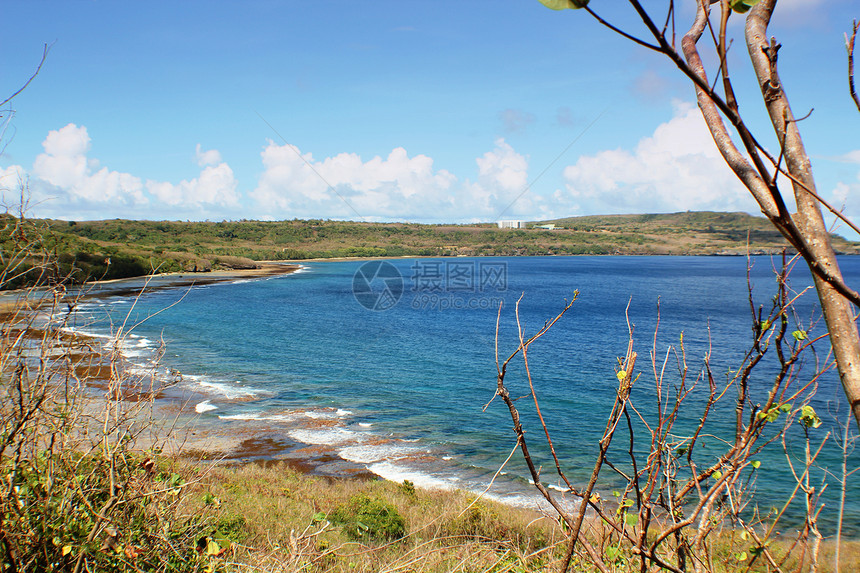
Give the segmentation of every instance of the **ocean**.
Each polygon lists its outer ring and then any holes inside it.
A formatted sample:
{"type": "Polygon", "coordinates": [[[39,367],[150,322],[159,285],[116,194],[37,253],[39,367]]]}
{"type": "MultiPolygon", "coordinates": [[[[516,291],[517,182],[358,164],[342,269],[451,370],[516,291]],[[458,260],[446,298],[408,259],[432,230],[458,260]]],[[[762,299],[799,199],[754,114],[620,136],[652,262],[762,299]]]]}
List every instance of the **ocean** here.
{"type": "MultiPolygon", "coordinates": [[[[496,348],[502,361],[518,347],[516,304],[524,334],[532,335],[577,295],[568,313],[528,351],[529,365],[541,407],[568,479],[580,485],[587,481],[616,389],[617,357],[624,356],[631,324],[640,378],[634,387],[633,401],[645,421],[655,414],[655,386],[650,354],[655,347],[658,372],[667,356],[666,389],[676,389],[682,339],[690,385],[700,373],[707,354],[716,383],[723,386],[740,363],[752,338],[751,309],[763,304],[766,316],[776,290],[774,269],[781,259],[761,256],[751,258],[752,307],[748,287],[748,260],[742,257],[491,257],[302,263],[299,272],[268,278],[146,291],[138,298],[112,294],[109,288],[79,304],[70,328],[106,337],[125,324],[122,350],[132,372],[154,371],[160,379],[177,381],[170,394],[185,399],[202,432],[248,437],[241,460],[312,457],[314,473],[349,476],[361,472],[427,487],[464,489],[516,505],[533,506],[537,499],[518,453],[498,472],[516,443],[508,411],[496,393],[496,348]]],[[[549,486],[559,485],[531,400],[521,360],[515,360],[506,379],[512,394],[516,395],[530,442],[549,486]]],[[[759,455],[758,499],[765,505],[779,505],[794,486],[781,444],[774,444],[759,455]]],[[[846,403],[834,371],[819,378],[817,391],[811,402],[824,423],[809,434],[817,441],[847,418],[846,403]]],[[[716,454],[718,438],[733,435],[734,389],[729,390],[725,405],[714,410],[700,465],[716,454]]],[[[812,289],[796,303],[796,313],[811,337],[823,330],[812,289]]],[[[776,368],[775,360],[764,360],[751,379],[752,401],[764,402],[776,368]]],[[[860,473],[849,482],[846,528],[860,534],[860,473]]],[[[826,472],[839,469],[841,452],[831,440],[819,458],[812,482],[820,487],[826,472]]],[[[830,475],[821,524],[832,531],[840,484],[830,475]]],[[[825,362],[829,348],[825,340],[816,342],[799,372],[799,381],[808,382],[817,360],[825,362]]],[[[700,414],[705,395],[693,391],[676,430],[690,429],[700,414]]],[[[812,285],[810,275],[801,261],[791,273],[790,286],[797,293],[812,285]]],[[[860,285],[860,257],[839,260],[848,284],[860,285]]],[[[597,488],[607,497],[620,483],[608,468],[597,488]]],[[[620,435],[609,457],[625,465],[626,436],[620,435]]],[[[802,431],[794,425],[787,455],[800,456],[802,431]]],[[[860,466],[860,455],[852,452],[848,469],[860,466]]]]}

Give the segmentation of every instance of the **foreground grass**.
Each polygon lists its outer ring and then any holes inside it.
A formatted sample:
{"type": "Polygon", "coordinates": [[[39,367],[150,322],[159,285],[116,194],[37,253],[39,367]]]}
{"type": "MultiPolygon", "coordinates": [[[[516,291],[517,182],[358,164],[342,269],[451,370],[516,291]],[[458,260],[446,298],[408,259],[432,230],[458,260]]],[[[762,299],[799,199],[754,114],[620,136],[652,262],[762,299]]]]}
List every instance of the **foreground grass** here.
{"type": "MultiPolygon", "coordinates": [[[[553,516],[507,506],[460,492],[430,491],[380,480],[337,480],[302,474],[279,462],[266,465],[187,467],[189,481],[184,491],[183,510],[207,521],[211,536],[230,548],[212,561],[213,570],[251,571],[388,572],[520,572],[557,571],[568,542],[564,531],[553,516]],[[351,521],[349,513],[356,500],[374,500],[377,506],[389,506],[394,514],[403,518],[403,536],[373,535],[382,526],[367,514],[351,521]],[[366,528],[355,528],[355,520],[366,528]]],[[[729,529],[713,546],[712,571],[772,571],[763,563],[739,563],[736,558],[739,539],[729,529]]],[[[860,541],[848,541],[842,545],[842,571],[855,571],[860,561],[860,541]]],[[[773,550],[784,557],[783,571],[809,571],[796,549],[788,545],[773,550]]],[[[834,545],[825,541],[820,555],[819,572],[834,571],[834,545]]],[[[620,554],[613,572],[639,570],[639,560],[625,551],[620,554]]],[[[576,556],[570,570],[576,573],[592,573],[598,569],[576,556]]],[[[592,522],[588,535],[599,547],[600,528],[592,522]]]]}
{"type": "Polygon", "coordinates": [[[237,467],[194,468],[185,493],[185,511],[208,517],[215,538],[230,539],[231,549],[220,564],[225,567],[271,571],[541,571],[552,565],[564,551],[564,534],[556,521],[539,513],[512,508],[459,492],[417,490],[407,482],[400,484],[379,480],[334,480],[300,474],[284,464],[276,463],[263,467],[254,463],[237,467]],[[402,517],[402,531],[388,536],[384,529],[396,516],[402,517]],[[370,501],[370,511],[354,516],[355,502],[370,501]],[[371,514],[379,507],[390,507],[381,517],[371,514]]]}

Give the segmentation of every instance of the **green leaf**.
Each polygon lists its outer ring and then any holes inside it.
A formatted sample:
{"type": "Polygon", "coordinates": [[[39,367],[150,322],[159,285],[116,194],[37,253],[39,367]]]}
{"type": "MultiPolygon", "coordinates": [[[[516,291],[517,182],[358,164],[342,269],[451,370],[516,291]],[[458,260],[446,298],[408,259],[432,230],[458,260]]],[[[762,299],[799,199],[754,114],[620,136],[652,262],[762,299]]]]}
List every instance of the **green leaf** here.
{"type": "Polygon", "coordinates": [[[807,333],[804,331],[800,330],[796,330],[792,332],[792,336],[798,341],[806,340],[807,338],[807,333]]]}
{"type": "Polygon", "coordinates": [[[630,513],[626,515],[624,519],[626,524],[629,526],[635,526],[638,521],[638,516],[639,515],[630,513]]]}
{"type": "Polygon", "coordinates": [[[792,405],[788,403],[779,406],[780,411],[785,412],[787,413],[791,411],[792,407],[792,405]]]}
{"type": "Polygon", "coordinates": [[[756,416],[759,420],[763,419],[767,419],[768,422],[773,422],[777,420],[779,416],[780,412],[780,407],[774,406],[766,411],[759,412],[756,416]]]}
{"type": "Polygon", "coordinates": [[[745,551],[736,554],[736,559],[739,561],[746,561],[748,557],[747,553],[745,551]]]}
{"type": "Polygon", "coordinates": [[[577,9],[585,7],[589,2],[589,0],[538,0],[544,5],[549,8],[554,10],[573,9],[577,9]]]}
{"type": "Polygon", "coordinates": [[[621,556],[621,550],[616,547],[606,547],[605,554],[608,560],[614,561],[621,556]]]}
{"type": "Polygon", "coordinates": [[[822,423],[820,419],[812,406],[806,405],[801,408],[801,423],[807,428],[818,428],[822,423]]]}
{"type": "Polygon", "coordinates": [[[761,462],[758,460],[753,460],[751,463],[752,467],[755,469],[757,469],[761,466],[761,462]]]}
{"type": "Polygon", "coordinates": [[[213,532],[213,538],[216,543],[219,547],[219,555],[222,554],[230,548],[232,544],[231,541],[225,534],[218,530],[213,532]]]}
{"type": "Polygon", "coordinates": [[[712,473],[711,476],[713,479],[718,480],[723,476],[722,472],[718,470],[712,473]]]}
{"type": "Polygon", "coordinates": [[[744,13],[759,2],[759,0],[731,0],[730,5],[733,10],[738,13],[744,13]]]}
{"type": "Polygon", "coordinates": [[[318,512],[313,515],[312,520],[312,524],[314,524],[322,522],[326,520],[326,514],[323,512],[318,512]]]}

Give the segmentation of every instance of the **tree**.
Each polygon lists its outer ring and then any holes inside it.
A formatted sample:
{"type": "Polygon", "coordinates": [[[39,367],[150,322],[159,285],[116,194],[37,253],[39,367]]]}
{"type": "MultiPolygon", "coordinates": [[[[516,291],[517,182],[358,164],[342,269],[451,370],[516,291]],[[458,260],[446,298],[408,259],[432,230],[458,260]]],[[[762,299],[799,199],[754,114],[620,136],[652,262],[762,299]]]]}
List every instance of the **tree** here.
{"type": "MultiPolygon", "coordinates": [[[[655,19],[639,0],[627,0],[647,29],[650,39],[637,37],[605,19],[589,6],[589,0],[539,0],[551,9],[583,9],[599,23],[638,45],[666,56],[694,85],[700,110],[717,147],[727,164],[750,192],[765,215],[804,259],[811,270],[836,361],[841,382],[856,422],[860,428],[860,341],[852,305],[860,308],[860,294],[844,283],[821,210],[822,205],[860,234],[860,229],[819,196],[817,191],[809,157],[804,147],[799,128],[777,70],[779,45],[774,38],[768,39],[768,26],[778,0],[696,0],[695,19],[682,39],[680,52],[675,43],[675,1],[667,0],[664,18],[655,19]],[[727,22],[738,14],[745,14],[745,42],[770,120],[780,146],[778,156],[769,153],[750,130],[740,113],[728,67],[729,36],[727,22]],[[700,52],[706,29],[719,64],[715,75],[719,82],[709,80],[700,52]],[[791,214],[778,184],[781,176],[790,183],[797,211],[791,214]],[[727,123],[736,130],[738,142],[728,128],[727,123]],[[711,21],[712,11],[718,13],[718,21],[711,21]]],[[[855,22],[851,39],[846,38],[849,60],[849,81],[853,97],[853,48],[857,27],[855,22]]]]}
{"type": "MultiPolygon", "coordinates": [[[[830,437],[811,403],[817,381],[833,364],[814,360],[802,366],[815,351],[813,345],[828,335],[802,319],[795,304],[810,287],[799,293],[790,288],[789,274],[797,258],[784,256],[776,274],[777,292],[766,305],[755,305],[751,281],[748,285],[752,326],[750,343],[741,361],[724,376],[711,365],[719,362],[709,345],[700,370],[690,364],[682,332],[676,347],[658,344],[659,310],[645,369],[637,364],[633,326],[628,319],[628,344],[614,371],[617,379],[615,397],[600,438],[589,480],[575,486],[567,475],[573,464],[558,457],[551,435],[552,419],[543,415],[529,359],[531,348],[575,303],[577,292],[558,314],[529,337],[524,330],[516,301],[515,313],[519,344],[504,361],[497,352],[497,394],[507,406],[531,482],[568,528],[568,546],[558,570],[568,572],[574,558],[589,571],[660,571],[708,573],[737,570],[817,571],[822,537],[819,526],[824,486],[810,474],[830,437]],[[756,487],[776,478],[794,486],[777,500],[756,487]],[[507,382],[510,365],[515,358],[522,359],[525,374],[507,382]],[[533,411],[534,436],[525,428],[519,411],[533,411]],[[559,495],[547,487],[544,471],[557,474],[559,495]],[[783,467],[772,455],[758,459],[766,451],[774,452],[774,445],[785,453],[783,467]],[[601,498],[611,486],[613,498],[601,498]]],[[[845,461],[851,447],[846,419],[842,453],[845,461]]],[[[829,473],[844,486],[849,473],[843,461],[841,474],[829,473]]]]}

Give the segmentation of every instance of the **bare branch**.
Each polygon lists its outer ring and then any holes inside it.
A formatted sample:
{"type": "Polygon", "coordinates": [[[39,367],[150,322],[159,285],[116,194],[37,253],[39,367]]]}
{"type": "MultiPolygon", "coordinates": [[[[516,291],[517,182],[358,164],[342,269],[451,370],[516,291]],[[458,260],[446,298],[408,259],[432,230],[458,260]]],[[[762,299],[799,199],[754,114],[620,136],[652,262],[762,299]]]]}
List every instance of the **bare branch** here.
{"type": "Polygon", "coordinates": [[[18,95],[26,89],[39,73],[46,59],[52,45],[45,44],[43,48],[43,53],[40,61],[35,71],[34,72],[24,85],[15,92],[0,103],[1,108],[11,101],[18,95]]]}
{"type": "Polygon", "coordinates": [[[662,52],[660,46],[651,44],[628,33],[613,25],[601,17],[599,15],[586,5],[584,9],[602,25],[608,28],[618,34],[630,40],[639,45],[654,51],[662,52]]]}
{"type": "Polygon", "coordinates": [[[848,75],[850,94],[860,112],[860,98],[856,92],[854,81],[854,47],[859,25],[856,19],[853,23],[852,34],[849,39],[847,32],[845,35],[846,47],[848,54],[848,75]]]}

